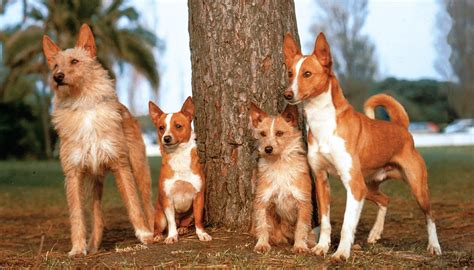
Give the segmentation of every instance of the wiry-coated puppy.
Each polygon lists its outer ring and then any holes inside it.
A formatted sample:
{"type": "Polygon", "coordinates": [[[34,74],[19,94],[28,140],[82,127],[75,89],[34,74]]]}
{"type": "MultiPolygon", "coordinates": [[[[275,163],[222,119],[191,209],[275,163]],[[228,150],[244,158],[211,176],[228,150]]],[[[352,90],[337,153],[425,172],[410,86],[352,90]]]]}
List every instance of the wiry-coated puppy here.
{"type": "Polygon", "coordinates": [[[250,109],[250,119],[255,136],[258,140],[259,161],[256,176],[256,191],[254,201],[254,228],[252,228],[258,240],[254,250],[258,252],[266,252],[270,250],[270,244],[289,243],[294,242],[293,252],[298,253],[309,252],[308,246],[314,246],[314,235],[311,230],[312,205],[311,198],[311,179],[301,132],[297,126],[298,112],[296,106],[288,105],[280,116],[270,116],[252,103],[250,109]]]}
{"type": "Polygon", "coordinates": [[[149,110],[151,118],[158,131],[158,139],[162,156],[162,164],[159,178],[158,199],[156,203],[155,225],[154,232],[156,242],[162,239],[164,231],[167,227],[168,235],[164,242],[169,245],[178,241],[178,233],[182,234],[186,232],[188,227],[194,219],[197,237],[202,241],[208,241],[212,240],[211,236],[204,231],[203,220],[204,197],[205,191],[205,177],[198,157],[194,133],[191,123],[194,117],[194,105],[190,96],[182,106],[181,112],[166,114],[157,106],[153,102],[149,101],[149,110]],[[177,231],[177,222],[180,228],[177,231]]]}
{"type": "Polygon", "coordinates": [[[366,115],[355,111],[346,99],[336,77],[333,72],[331,50],[323,33],[317,37],[312,55],[302,55],[300,49],[290,34],[286,35],[284,41],[285,63],[288,69],[290,84],[283,96],[292,104],[302,103],[309,129],[308,140],[308,160],[316,178],[316,182],[319,211],[321,215],[321,231],[319,242],[313,250],[316,254],[325,255],[329,250],[331,229],[330,219],[328,173],[339,176],[347,192],[346,205],[340,243],[333,256],[334,260],[343,260],[349,257],[361,211],[366,198],[376,203],[380,207],[377,219],[367,241],[371,243],[379,239],[382,232],[386,210],[389,198],[379,190],[379,185],[384,181],[391,178],[402,179],[409,185],[426,219],[428,235],[428,251],[433,254],[441,255],[441,251],[436,231],[436,227],[432,217],[429,199],[427,170],[423,158],[415,148],[412,136],[408,131],[409,118],[402,105],[388,95],[374,95],[365,104],[366,115]],[[390,117],[391,121],[374,120],[374,108],[378,106],[384,106],[390,117]]]}
{"type": "Polygon", "coordinates": [[[153,241],[152,229],[153,225],[153,207],[151,201],[151,178],[145,154],[145,149],[138,123],[118,100],[112,81],[107,72],[96,59],[96,49],[93,35],[88,25],[82,25],[75,48],[62,51],[49,37],[43,36],[43,50],[52,73],[51,86],[55,94],[52,121],[60,139],[60,158],[65,176],[65,185],[70,215],[72,248],[68,255],[73,256],[96,252],[100,245],[104,228],[101,205],[104,177],[109,170],[114,174],[117,185],[125,204],[136,235],[141,242],[146,243],[153,241]],[[91,237],[87,247],[86,243],[86,228],[84,214],[84,185],[87,179],[92,185],[92,207],[93,223],[91,237]],[[136,184],[142,198],[137,195],[136,184]]]}

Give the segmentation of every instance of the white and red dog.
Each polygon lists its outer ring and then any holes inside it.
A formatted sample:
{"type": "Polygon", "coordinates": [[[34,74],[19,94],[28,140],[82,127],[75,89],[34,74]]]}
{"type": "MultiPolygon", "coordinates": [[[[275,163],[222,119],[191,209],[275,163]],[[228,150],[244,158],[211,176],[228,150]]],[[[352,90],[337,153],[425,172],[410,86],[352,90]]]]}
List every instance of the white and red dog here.
{"type": "Polygon", "coordinates": [[[194,105],[190,96],[182,106],[181,112],[166,114],[157,106],[153,102],[149,102],[149,110],[151,118],[158,131],[158,138],[162,155],[162,163],[159,180],[158,195],[158,199],[156,205],[155,224],[154,228],[155,242],[162,239],[164,230],[167,228],[168,236],[164,241],[168,244],[174,243],[178,241],[178,233],[186,233],[188,227],[194,219],[197,237],[202,241],[208,241],[212,240],[211,236],[206,233],[202,224],[203,218],[204,199],[205,189],[205,176],[198,158],[195,136],[191,123],[194,117],[194,105]],[[176,228],[179,224],[179,230],[176,228]]]}
{"type": "Polygon", "coordinates": [[[428,236],[428,251],[433,254],[442,254],[430,208],[426,168],[424,160],[414,147],[414,142],[408,130],[409,119],[403,107],[394,99],[386,95],[375,95],[366,102],[365,109],[367,116],[355,111],[345,98],[332,69],[332,57],[325,37],[321,32],[316,40],[312,55],[302,55],[300,49],[290,34],[285,35],[284,48],[285,63],[288,70],[290,85],[283,95],[291,104],[302,103],[309,129],[308,140],[308,159],[316,179],[317,194],[321,223],[321,233],[318,244],[313,248],[313,252],[323,256],[329,251],[331,230],[330,219],[328,173],[339,176],[347,191],[346,207],[339,246],[332,259],[343,260],[349,257],[361,211],[366,198],[376,203],[379,207],[377,219],[369,235],[368,242],[372,243],[379,239],[382,232],[386,209],[389,200],[387,196],[379,191],[379,185],[388,178],[403,179],[407,182],[426,217],[428,236]],[[373,119],[375,106],[384,106],[388,112],[391,122],[373,119]]]}

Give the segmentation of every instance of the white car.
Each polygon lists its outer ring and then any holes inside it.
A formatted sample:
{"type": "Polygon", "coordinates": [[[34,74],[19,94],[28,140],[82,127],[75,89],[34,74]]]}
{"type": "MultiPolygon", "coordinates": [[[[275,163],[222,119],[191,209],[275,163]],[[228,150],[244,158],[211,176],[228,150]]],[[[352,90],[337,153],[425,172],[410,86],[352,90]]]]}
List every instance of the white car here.
{"type": "Polygon", "coordinates": [[[467,133],[474,134],[474,119],[472,118],[468,118],[464,119],[458,119],[454,121],[450,124],[444,129],[444,133],[467,133]]]}

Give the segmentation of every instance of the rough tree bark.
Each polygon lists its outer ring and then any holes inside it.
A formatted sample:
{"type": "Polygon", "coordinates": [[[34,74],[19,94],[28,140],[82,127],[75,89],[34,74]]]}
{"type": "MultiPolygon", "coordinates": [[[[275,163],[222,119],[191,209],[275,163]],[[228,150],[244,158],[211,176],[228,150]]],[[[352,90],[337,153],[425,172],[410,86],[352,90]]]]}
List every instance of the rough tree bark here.
{"type": "Polygon", "coordinates": [[[256,149],[248,124],[248,109],[251,100],[268,112],[275,115],[284,105],[282,94],[287,84],[287,76],[283,60],[283,51],[282,47],[284,34],[289,32],[298,38],[294,5],[293,1],[212,1],[188,0],[193,98],[196,105],[195,129],[197,134],[199,154],[204,163],[207,176],[206,207],[206,217],[210,224],[235,229],[245,230],[249,228],[251,216],[252,196],[251,176],[256,164],[256,149]]]}

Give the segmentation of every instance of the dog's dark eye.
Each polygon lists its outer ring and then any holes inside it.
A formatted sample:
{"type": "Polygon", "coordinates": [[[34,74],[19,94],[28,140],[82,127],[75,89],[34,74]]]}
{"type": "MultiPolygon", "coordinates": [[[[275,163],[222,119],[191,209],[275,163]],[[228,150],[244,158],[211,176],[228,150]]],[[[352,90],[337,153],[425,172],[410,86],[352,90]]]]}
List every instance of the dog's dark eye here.
{"type": "Polygon", "coordinates": [[[159,127],[160,132],[161,131],[164,130],[165,127],[162,125],[160,126],[159,127]]]}
{"type": "Polygon", "coordinates": [[[266,137],[266,133],[263,131],[261,131],[260,134],[262,137],[266,137]]]}
{"type": "Polygon", "coordinates": [[[283,136],[284,132],[282,131],[277,131],[275,135],[278,137],[279,137],[283,136]]]}
{"type": "Polygon", "coordinates": [[[55,70],[58,66],[56,63],[54,66],[54,68],[55,70]]]}
{"type": "Polygon", "coordinates": [[[307,71],[303,73],[303,77],[306,78],[308,78],[313,74],[309,71],[307,71]]]}
{"type": "Polygon", "coordinates": [[[77,64],[79,61],[76,59],[72,59],[71,62],[71,64],[77,64]]]}
{"type": "Polygon", "coordinates": [[[174,126],[178,129],[182,128],[182,125],[178,123],[179,124],[177,124],[174,126]]]}
{"type": "Polygon", "coordinates": [[[291,71],[288,72],[288,77],[291,78],[293,77],[293,72],[291,71]]]}

